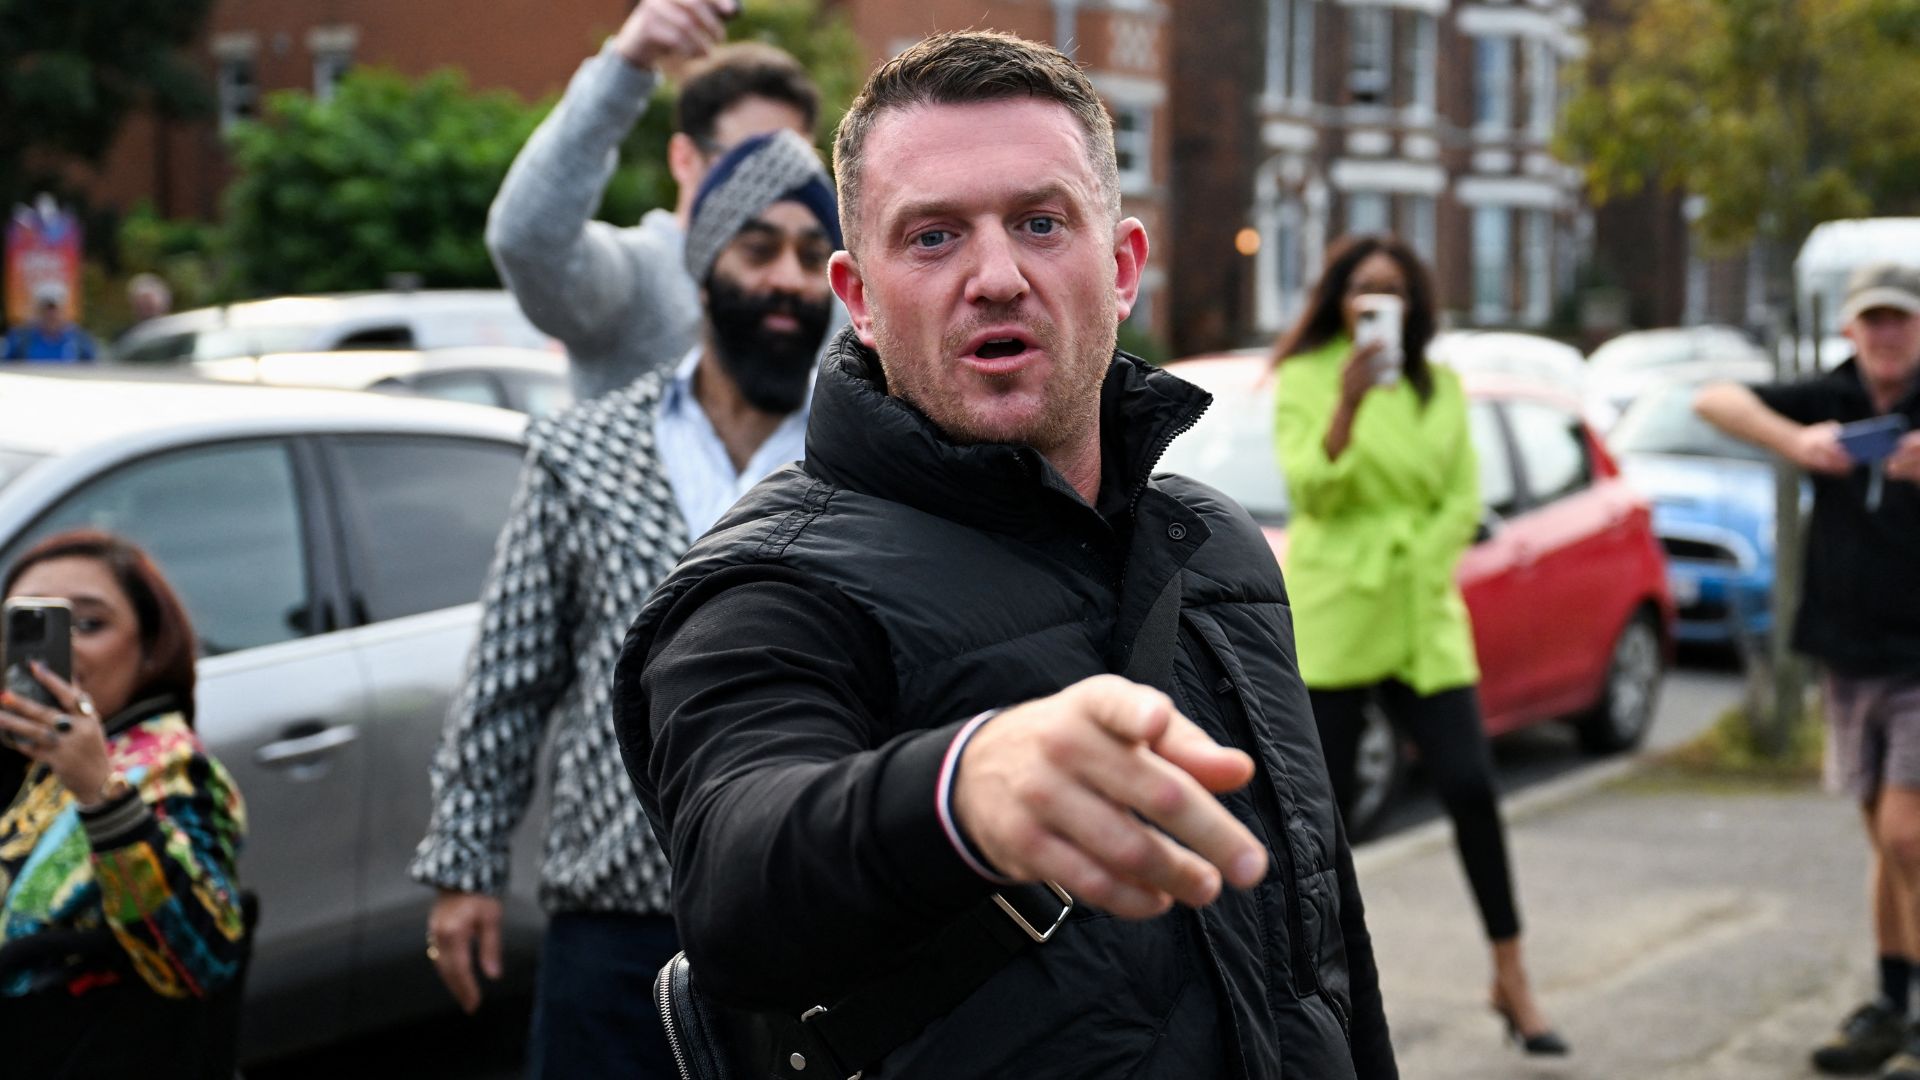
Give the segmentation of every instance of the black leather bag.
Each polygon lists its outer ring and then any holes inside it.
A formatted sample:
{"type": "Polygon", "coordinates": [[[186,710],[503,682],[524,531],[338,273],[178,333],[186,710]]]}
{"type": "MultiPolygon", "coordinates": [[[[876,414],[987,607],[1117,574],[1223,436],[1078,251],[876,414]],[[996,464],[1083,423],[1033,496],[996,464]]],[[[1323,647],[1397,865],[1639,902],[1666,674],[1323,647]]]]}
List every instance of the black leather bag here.
{"type": "Polygon", "coordinates": [[[655,997],[668,1042],[681,1080],[735,1080],[727,1064],[722,1018],[709,1008],[707,1001],[694,989],[691,966],[684,952],[678,952],[659,972],[655,985],[655,997]]]}

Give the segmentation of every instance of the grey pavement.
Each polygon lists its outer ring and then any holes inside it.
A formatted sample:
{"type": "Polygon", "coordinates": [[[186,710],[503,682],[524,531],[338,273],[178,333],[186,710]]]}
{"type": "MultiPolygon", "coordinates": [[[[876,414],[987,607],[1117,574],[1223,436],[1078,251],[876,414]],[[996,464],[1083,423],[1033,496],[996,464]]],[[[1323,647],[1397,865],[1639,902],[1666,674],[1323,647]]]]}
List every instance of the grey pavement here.
{"type": "Polygon", "coordinates": [[[1576,1052],[1562,1063],[1523,1058],[1501,1040],[1501,1027],[1485,1003],[1490,974],[1484,941],[1444,824],[1363,848],[1357,861],[1402,1073],[1409,1080],[1458,1080],[1512,1077],[1797,1080],[1812,1076],[1807,1051],[1870,990],[1872,971],[1864,888],[1866,857],[1856,810],[1813,789],[1718,788],[1636,776],[1624,765],[1590,771],[1506,804],[1532,975],[1545,1007],[1576,1052]]]}

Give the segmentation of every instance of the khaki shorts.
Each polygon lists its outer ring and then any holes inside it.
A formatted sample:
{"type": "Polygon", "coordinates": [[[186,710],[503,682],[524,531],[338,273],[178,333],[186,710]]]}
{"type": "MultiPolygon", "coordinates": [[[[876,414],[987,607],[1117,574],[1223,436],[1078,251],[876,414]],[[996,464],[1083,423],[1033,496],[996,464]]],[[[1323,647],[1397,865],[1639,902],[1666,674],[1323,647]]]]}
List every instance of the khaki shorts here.
{"type": "Polygon", "coordinates": [[[1857,678],[1828,674],[1823,682],[1827,731],[1825,778],[1829,790],[1853,796],[1863,803],[1871,802],[1886,785],[1920,791],[1920,677],[1908,676],[1857,678]]]}

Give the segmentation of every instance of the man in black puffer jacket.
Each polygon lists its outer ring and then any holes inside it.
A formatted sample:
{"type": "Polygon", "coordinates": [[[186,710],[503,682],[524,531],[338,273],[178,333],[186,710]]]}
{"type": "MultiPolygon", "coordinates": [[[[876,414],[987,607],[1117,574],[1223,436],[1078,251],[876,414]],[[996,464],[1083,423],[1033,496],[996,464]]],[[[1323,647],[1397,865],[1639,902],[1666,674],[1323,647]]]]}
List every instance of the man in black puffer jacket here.
{"type": "MultiPolygon", "coordinates": [[[[818,376],[804,464],[775,473],[738,503],[658,588],[628,636],[615,679],[616,722],[626,763],[675,872],[675,914],[698,987],[728,1008],[716,1022],[735,1075],[800,1077],[1235,1077],[1385,1080],[1396,1075],[1358,891],[1295,658],[1284,584],[1258,529],[1238,506],[1200,483],[1151,472],[1169,443],[1208,407],[1204,392],[1114,350],[1116,328],[1135,300],[1148,245],[1140,222],[1120,217],[1110,121],[1086,78],[1059,52],[1001,34],[965,33],[932,37],[881,66],[839,128],[835,160],[848,250],[835,256],[830,277],[853,317],[818,376]]],[[[691,1023],[669,1027],[687,1045],[706,1037],[691,1023]]]]}

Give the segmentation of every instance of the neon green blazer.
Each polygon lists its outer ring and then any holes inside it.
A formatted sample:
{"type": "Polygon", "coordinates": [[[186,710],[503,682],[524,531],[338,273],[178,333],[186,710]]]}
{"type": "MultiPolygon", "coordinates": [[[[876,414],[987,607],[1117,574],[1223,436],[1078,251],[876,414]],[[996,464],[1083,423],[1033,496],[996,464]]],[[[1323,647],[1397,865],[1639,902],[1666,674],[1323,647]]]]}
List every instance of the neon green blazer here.
{"type": "Polygon", "coordinates": [[[1479,676],[1468,614],[1454,575],[1460,557],[1471,542],[1481,515],[1477,462],[1470,438],[1466,399],[1457,374],[1433,364],[1433,395],[1424,405],[1406,380],[1370,391],[1357,410],[1350,443],[1337,461],[1329,461],[1322,443],[1337,405],[1342,366],[1351,346],[1344,337],[1282,362],[1277,371],[1275,442],[1292,503],[1284,571],[1293,610],[1299,666],[1306,684],[1314,689],[1342,689],[1398,678],[1423,695],[1476,683],[1479,676]]]}

